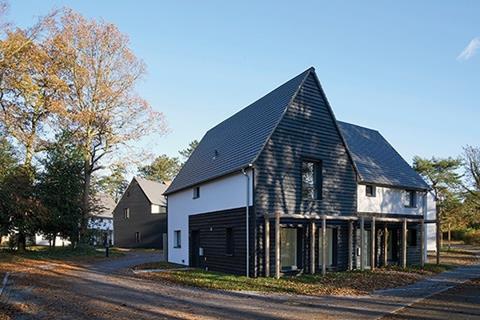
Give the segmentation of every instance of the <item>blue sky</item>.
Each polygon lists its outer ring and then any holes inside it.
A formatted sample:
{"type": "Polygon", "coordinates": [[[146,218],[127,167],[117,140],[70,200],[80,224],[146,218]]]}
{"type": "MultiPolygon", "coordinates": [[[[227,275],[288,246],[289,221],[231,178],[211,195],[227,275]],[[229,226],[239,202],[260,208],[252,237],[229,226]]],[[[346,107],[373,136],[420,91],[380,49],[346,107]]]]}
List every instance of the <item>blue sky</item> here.
{"type": "Polygon", "coordinates": [[[337,118],[343,120],[379,130],[409,163],[414,155],[446,157],[460,155],[463,145],[480,145],[480,37],[480,1],[334,1],[327,2],[313,1],[114,1],[16,1],[10,3],[10,19],[22,26],[30,25],[34,17],[65,6],[72,8],[89,17],[100,18],[116,24],[130,39],[133,50],[148,65],[148,73],[137,90],[157,109],[165,114],[171,130],[167,136],[158,139],[150,146],[153,153],[175,155],[193,139],[200,139],[208,129],[309,67],[314,66],[337,118]]]}

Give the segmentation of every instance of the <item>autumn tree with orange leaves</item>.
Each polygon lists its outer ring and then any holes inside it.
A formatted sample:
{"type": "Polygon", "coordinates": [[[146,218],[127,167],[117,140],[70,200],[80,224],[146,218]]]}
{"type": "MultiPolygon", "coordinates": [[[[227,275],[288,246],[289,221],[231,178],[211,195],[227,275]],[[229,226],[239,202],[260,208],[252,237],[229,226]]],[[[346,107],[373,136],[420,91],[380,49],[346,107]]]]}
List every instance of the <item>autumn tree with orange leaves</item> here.
{"type": "Polygon", "coordinates": [[[82,217],[79,222],[81,240],[86,233],[87,223],[92,207],[92,176],[99,170],[109,165],[112,159],[128,152],[129,157],[134,158],[142,151],[135,147],[137,141],[150,133],[165,134],[166,124],[162,114],[153,110],[147,101],[136,93],[135,87],[145,74],[146,66],[132,51],[127,37],[113,24],[98,20],[88,19],[69,9],[53,13],[41,19],[31,28],[14,28],[5,21],[4,14],[6,7],[5,2],[0,1],[0,133],[13,141],[22,153],[22,166],[33,172],[35,168],[35,155],[39,154],[39,159],[58,134],[67,132],[72,144],[79,149],[83,162],[82,217]]]}
{"type": "Polygon", "coordinates": [[[63,123],[73,135],[81,149],[84,161],[84,184],[82,209],[84,213],[81,223],[81,235],[85,233],[87,220],[91,205],[91,182],[93,173],[102,168],[102,161],[111,153],[123,147],[128,148],[135,141],[151,133],[163,134],[166,130],[163,114],[154,111],[146,100],[136,93],[135,86],[145,73],[145,64],[130,50],[128,38],[120,32],[115,25],[101,21],[90,20],[71,10],[66,10],[61,17],[53,41],[55,48],[55,55],[64,68],[62,78],[68,89],[66,96],[67,116],[63,118],[63,123]]]}

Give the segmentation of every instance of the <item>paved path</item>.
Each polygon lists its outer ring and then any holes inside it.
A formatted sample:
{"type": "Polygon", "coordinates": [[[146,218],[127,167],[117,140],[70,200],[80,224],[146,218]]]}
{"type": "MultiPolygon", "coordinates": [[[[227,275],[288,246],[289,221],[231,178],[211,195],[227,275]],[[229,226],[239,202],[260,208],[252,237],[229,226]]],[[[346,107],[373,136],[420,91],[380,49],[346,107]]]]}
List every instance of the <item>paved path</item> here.
{"type": "Polygon", "coordinates": [[[143,252],[136,252],[115,260],[98,263],[82,268],[64,271],[55,269],[49,270],[34,284],[14,275],[8,295],[9,302],[16,306],[28,304],[29,308],[25,310],[19,307],[17,319],[204,319],[376,319],[416,302],[421,298],[446,289],[472,278],[480,278],[480,266],[463,267],[401,289],[384,290],[371,295],[360,297],[318,297],[228,292],[205,290],[154,282],[137,278],[121,270],[130,265],[157,260],[159,256],[143,252]]]}

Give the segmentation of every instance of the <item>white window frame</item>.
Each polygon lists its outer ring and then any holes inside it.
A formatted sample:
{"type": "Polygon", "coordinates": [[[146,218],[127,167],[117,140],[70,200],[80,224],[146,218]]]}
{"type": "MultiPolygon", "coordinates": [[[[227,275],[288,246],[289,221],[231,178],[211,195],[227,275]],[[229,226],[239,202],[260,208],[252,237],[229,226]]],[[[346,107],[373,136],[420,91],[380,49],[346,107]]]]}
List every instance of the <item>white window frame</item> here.
{"type": "Polygon", "coordinates": [[[173,241],[174,239],[174,248],[181,248],[181,230],[174,230],[173,241]]]}
{"type": "Polygon", "coordinates": [[[124,208],[124,218],[125,220],[130,218],[130,213],[129,208],[124,208]]]}

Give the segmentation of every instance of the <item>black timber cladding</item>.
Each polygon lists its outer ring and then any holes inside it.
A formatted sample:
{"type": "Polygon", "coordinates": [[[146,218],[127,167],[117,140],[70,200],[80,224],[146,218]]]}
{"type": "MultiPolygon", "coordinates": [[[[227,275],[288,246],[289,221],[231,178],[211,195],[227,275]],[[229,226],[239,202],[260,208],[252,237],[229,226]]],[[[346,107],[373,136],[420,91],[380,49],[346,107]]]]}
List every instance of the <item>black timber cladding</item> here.
{"type": "Polygon", "coordinates": [[[258,215],[279,212],[286,214],[302,214],[353,215],[356,211],[356,177],[355,172],[332,113],[315,77],[314,73],[310,73],[255,163],[255,209],[258,215]],[[323,189],[322,200],[314,201],[304,201],[301,194],[302,174],[301,166],[304,159],[321,161],[323,169],[323,189]]]}
{"type": "MultiPolygon", "coordinates": [[[[213,212],[193,215],[189,216],[189,234],[192,235],[192,232],[198,231],[199,237],[197,246],[203,248],[204,257],[200,257],[200,268],[208,268],[208,270],[244,275],[246,271],[246,248],[245,244],[246,234],[246,208],[240,208],[213,212]],[[232,228],[233,234],[233,255],[229,255],[227,251],[227,228],[232,228]]],[[[253,247],[253,231],[250,227],[250,247],[253,247]]],[[[253,259],[251,259],[250,264],[252,274],[253,259]]],[[[250,206],[250,212],[253,217],[253,208],[250,206]]],[[[191,242],[190,248],[194,247],[191,242]]],[[[252,223],[253,218],[249,220],[252,223]]]]}
{"type": "Polygon", "coordinates": [[[285,110],[292,100],[304,79],[314,69],[312,68],[300,74],[219,124],[207,132],[191,156],[187,161],[165,193],[167,195],[171,193],[220,176],[227,174],[245,167],[252,163],[258,155],[274,129],[280,120],[285,110]]]}
{"type": "Polygon", "coordinates": [[[121,199],[115,208],[113,213],[114,233],[115,246],[130,248],[134,247],[145,248],[154,248],[163,249],[163,234],[167,232],[167,214],[163,213],[159,214],[151,214],[151,203],[144,192],[135,177],[129,185],[121,199]],[[125,219],[124,212],[125,207],[129,209],[130,218],[125,219]],[[136,232],[140,232],[140,242],[136,242],[136,232]]]}
{"type": "Polygon", "coordinates": [[[361,182],[382,185],[427,190],[428,186],[425,182],[419,175],[398,153],[378,131],[355,125],[339,121],[338,124],[344,137],[356,167],[361,182]]]}

